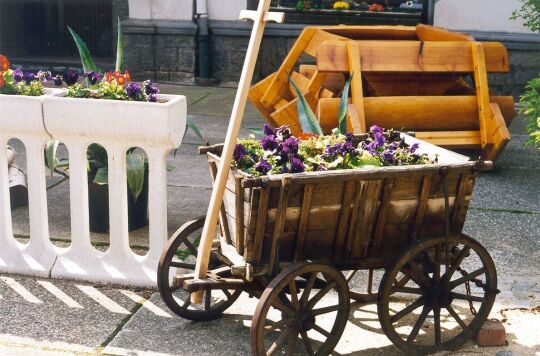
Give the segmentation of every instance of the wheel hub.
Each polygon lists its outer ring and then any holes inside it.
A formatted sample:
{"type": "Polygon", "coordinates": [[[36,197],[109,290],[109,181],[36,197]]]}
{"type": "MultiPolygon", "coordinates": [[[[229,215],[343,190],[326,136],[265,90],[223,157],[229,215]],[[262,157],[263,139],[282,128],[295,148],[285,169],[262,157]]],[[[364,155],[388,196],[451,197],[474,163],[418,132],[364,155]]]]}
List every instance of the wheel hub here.
{"type": "Polygon", "coordinates": [[[423,293],[424,297],[429,304],[433,305],[437,305],[443,307],[450,305],[452,301],[451,295],[448,290],[446,283],[433,283],[431,287],[423,289],[423,293]]]}
{"type": "Polygon", "coordinates": [[[306,332],[310,330],[316,325],[315,316],[313,315],[308,311],[300,311],[297,316],[296,320],[298,327],[301,331],[306,331],[306,332]]]}

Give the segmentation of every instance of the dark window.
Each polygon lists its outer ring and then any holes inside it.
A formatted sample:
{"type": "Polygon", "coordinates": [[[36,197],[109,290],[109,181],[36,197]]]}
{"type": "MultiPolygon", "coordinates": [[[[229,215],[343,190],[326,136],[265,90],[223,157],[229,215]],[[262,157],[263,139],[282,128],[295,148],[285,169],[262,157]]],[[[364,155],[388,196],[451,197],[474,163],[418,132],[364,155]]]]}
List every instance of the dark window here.
{"type": "Polygon", "coordinates": [[[0,29],[2,33],[0,47],[3,53],[11,57],[44,57],[61,57],[66,58],[78,56],[78,52],[66,26],[72,27],[87,44],[92,54],[98,58],[110,58],[113,54],[113,37],[112,0],[0,0],[0,29]]]}

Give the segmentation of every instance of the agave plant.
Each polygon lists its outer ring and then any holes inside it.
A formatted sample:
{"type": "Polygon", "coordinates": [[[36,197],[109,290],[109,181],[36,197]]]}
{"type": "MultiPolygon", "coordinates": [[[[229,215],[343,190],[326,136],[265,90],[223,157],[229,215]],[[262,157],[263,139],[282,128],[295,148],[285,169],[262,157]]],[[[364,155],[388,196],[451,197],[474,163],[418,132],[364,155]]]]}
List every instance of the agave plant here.
{"type": "MultiPolygon", "coordinates": [[[[320,136],[323,135],[322,129],[316,117],[308,103],[304,95],[292,78],[289,75],[289,79],[297,95],[297,107],[300,125],[304,133],[313,134],[320,136]]],[[[340,102],[338,116],[338,125],[339,133],[343,134],[343,135],[347,133],[347,125],[346,118],[348,111],[348,99],[350,87],[350,84],[354,74],[351,75],[344,86],[340,102]]]]}

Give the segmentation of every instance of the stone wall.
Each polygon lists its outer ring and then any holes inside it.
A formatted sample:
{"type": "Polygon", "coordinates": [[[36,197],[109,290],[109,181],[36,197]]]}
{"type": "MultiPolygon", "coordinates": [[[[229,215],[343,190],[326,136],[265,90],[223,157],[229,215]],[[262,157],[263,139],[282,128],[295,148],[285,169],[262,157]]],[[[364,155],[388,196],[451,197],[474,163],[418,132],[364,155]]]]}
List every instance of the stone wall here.
{"type": "Polygon", "coordinates": [[[190,21],[146,20],[139,20],[129,19],[123,23],[125,39],[124,55],[126,68],[129,68],[134,79],[139,80],[149,79],[164,82],[192,83],[196,72],[196,25],[190,21]]]}
{"type": "MultiPolygon", "coordinates": [[[[227,83],[235,83],[239,80],[245,58],[251,27],[250,23],[235,21],[219,21],[211,20],[209,25],[211,37],[212,70],[212,74],[217,80],[227,83]]],[[[261,79],[275,71],[279,66],[293,45],[303,26],[286,24],[282,25],[269,24],[266,29],[261,48],[254,76],[254,81],[261,79]]]]}
{"type": "Polygon", "coordinates": [[[489,77],[490,86],[496,93],[507,95],[513,95],[517,100],[522,93],[527,82],[536,77],[540,76],[540,35],[536,34],[503,34],[478,32],[479,33],[472,33],[476,39],[484,41],[499,41],[503,43],[508,50],[510,59],[510,73],[492,74],[489,77]]]}

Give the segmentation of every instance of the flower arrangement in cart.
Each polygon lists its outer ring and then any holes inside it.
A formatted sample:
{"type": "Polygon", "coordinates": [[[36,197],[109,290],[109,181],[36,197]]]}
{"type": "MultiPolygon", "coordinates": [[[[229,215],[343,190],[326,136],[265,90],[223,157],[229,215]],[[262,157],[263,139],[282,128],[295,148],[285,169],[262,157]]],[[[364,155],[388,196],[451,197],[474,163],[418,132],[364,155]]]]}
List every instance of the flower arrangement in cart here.
{"type": "Polygon", "coordinates": [[[347,131],[346,117],[351,76],[344,87],[341,100],[338,117],[338,127],[334,129],[330,135],[324,135],[316,117],[298,87],[290,77],[289,79],[298,97],[298,112],[303,134],[296,138],[292,133],[289,126],[283,126],[273,129],[265,123],[263,131],[258,133],[264,137],[259,140],[252,138],[239,140],[233,153],[234,165],[240,170],[253,176],[259,176],[288,173],[319,172],[344,169],[354,169],[370,167],[395,166],[437,163],[437,157],[430,158],[427,154],[418,153],[419,143],[408,144],[398,131],[384,129],[375,125],[371,127],[368,134],[356,137],[347,131]]]}

